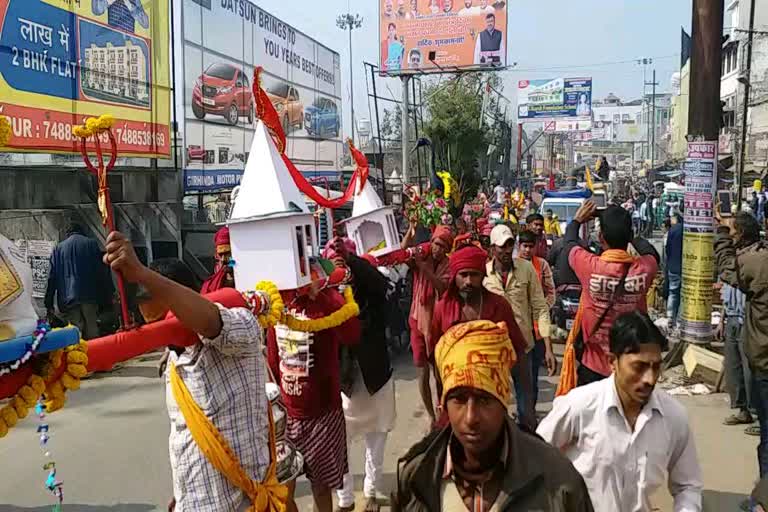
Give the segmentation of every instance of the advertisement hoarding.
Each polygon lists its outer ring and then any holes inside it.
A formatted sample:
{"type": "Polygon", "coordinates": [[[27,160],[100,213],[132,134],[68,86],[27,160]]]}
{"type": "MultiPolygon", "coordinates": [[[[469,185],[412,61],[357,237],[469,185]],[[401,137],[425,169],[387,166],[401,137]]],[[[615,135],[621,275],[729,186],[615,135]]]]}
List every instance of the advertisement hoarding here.
{"type": "Polygon", "coordinates": [[[286,153],[301,170],[338,169],[343,155],[341,81],[339,55],[246,0],[237,1],[183,0],[183,54],[184,174],[185,193],[198,193],[230,190],[239,183],[250,149],[254,131],[255,109],[252,85],[254,66],[263,66],[262,84],[281,118],[287,137],[286,153]]]}
{"type": "Polygon", "coordinates": [[[79,141],[72,135],[72,126],[82,124],[87,117],[111,114],[116,120],[114,131],[118,151],[122,156],[170,157],[169,4],[162,0],[132,0],[116,2],[105,0],[0,0],[0,114],[10,118],[13,133],[7,146],[13,150],[43,153],[79,153],[79,141]]]}
{"type": "Polygon", "coordinates": [[[505,67],[507,63],[506,49],[507,37],[507,2],[487,0],[380,0],[379,30],[380,52],[380,73],[388,75],[396,75],[412,73],[439,72],[447,70],[495,68],[505,67]],[[434,56],[430,60],[430,52],[434,52],[434,56]]]}
{"type": "Polygon", "coordinates": [[[591,101],[592,97],[592,78],[557,78],[555,79],[531,80],[522,80],[518,82],[518,120],[526,120],[569,117],[574,118],[589,118],[592,113],[591,101]]]}

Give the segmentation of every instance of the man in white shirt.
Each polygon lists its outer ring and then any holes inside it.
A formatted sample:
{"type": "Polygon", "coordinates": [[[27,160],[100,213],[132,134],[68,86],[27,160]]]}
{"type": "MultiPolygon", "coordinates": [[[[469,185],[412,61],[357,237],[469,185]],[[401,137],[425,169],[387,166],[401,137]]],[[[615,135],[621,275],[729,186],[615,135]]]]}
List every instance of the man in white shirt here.
{"type": "Polygon", "coordinates": [[[674,512],[701,512],[702,474],[684,406],[662,391],[653,389],[660,374],[662,350],[666,350],[668,342],[646,314],[634,311],[617,318],[610,331],[610,357],[613,373],[609,378],[578,388],[555,400],[552,411],[539,425],[537,433],[567,456],[585,479],[596,512],[639,512],[651,510],[650,497],[667,479],[669,489],[674,498],[674,512]]]}

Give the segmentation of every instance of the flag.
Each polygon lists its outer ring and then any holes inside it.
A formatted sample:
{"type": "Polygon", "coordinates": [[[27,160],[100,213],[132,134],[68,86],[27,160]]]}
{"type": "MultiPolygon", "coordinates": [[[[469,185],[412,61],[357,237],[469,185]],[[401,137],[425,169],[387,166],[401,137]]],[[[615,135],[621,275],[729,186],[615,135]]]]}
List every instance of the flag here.
{"type": "Polygon", "coordinates": [[[680,68],[684,67],[685,63],[690,59],[691,54],[691,50],[692,40],[690,35],[681,27],[681,53],[680,68]]]}
{"type": "Polygon", "coordinates": [[[585,166],[585,180],[587,188],[591,191],[593,191],[593,185],[592,181],[591,172],[588,166],[585,166]]]}

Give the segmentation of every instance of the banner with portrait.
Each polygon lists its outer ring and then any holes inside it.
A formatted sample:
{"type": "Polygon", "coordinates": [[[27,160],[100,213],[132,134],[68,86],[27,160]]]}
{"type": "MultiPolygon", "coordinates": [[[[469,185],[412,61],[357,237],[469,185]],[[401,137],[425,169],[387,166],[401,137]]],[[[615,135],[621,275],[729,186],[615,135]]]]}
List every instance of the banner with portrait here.
{"type": "Polygon", "coordinates": [[[507,67],[507,3],[502,0],[380,0],[379,30],[380,34],[380,72],[384,75],[412,74],[473,69],[495,69],[507,67]]]}

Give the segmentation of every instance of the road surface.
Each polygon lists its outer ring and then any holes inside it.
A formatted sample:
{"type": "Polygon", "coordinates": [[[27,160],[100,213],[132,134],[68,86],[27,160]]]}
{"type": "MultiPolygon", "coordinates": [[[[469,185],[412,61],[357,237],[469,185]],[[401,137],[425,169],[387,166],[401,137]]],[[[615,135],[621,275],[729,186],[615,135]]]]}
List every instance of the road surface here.
{"type": "MultiPolygon", "coordinates": [[[[49,416],[51,431],[50,448],[64,483],[65,511],[88,512],[148,512],[165,510],[171,491],[167,441],[169,426],[165,409],[163,385],[156,372],[157,353],[136,359],[110,374],[98,374],[83,382],[82,389],[70,395],[65,409],[49,416]]],[[[681,398],[689,412],[703,469],[705,486],[705,511],[736,511],[739,503],[752,488],[757,473],[756,452],[757,438],[744,435],[742,427],[723,427],[721,421],[729,412],[726,394],[681,398]]],[[[0,512],[49,512],[52,501],[43,488],[46,473],[42,469],[45,460],[37,439],[35,418],[27,417],[0,442],[0,512]]],[[[391,434],[386,451],[384,483],[390,489],[395,481],[396,460],[425,432],[426,418],[420,404],[416,371],[405,354],[396,364],[396,395],[398,416],[395,431],[391,434]]],[[[354,443],[350,455],[350,466],[356,477],[356,490],[361,489],[364,453],[360,443],[354,443]]],[[[309,483],[302,478],[297,485],[299,510],[312,510],[309,483]]],[[[541,386],[542,400],[539,406],[541,411],[549,410],[554,390],[554,380],[547,379],[541,386]]],[[[665,491],[655,498],[657,510],[672,511],[671,500],[665,491]]]]}

